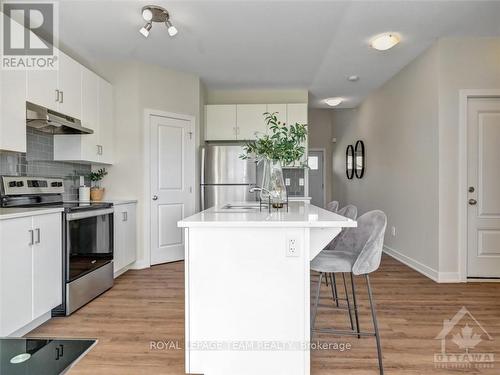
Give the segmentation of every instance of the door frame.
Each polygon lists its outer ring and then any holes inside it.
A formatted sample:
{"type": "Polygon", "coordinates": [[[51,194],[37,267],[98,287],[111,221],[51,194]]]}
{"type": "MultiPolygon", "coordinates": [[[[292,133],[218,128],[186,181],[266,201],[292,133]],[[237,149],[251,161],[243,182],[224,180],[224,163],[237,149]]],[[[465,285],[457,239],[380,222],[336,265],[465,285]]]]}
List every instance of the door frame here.
{"type": "Polygon", "coordinates": [[[468,100],[474,98],[500,98],[500,89],[463,89],[459,91],[459,161],[458,188],[458,243],[459,277],[461,282],[468,282],[467,270],[468,240],[467,234],[468,226],[467,212],[468,212],[467,196],[468,169],[468,158],[467,145],[468,139],[467,134],[468,104],[468,100]]]}
{"type": "MultiPolygon", "coordinates": [[[[322,184],[323,182],[323,203],[325,206],[328,202],[326,200],[326,149],[324,148],[309,148],[307,151],[307,155],[309,158],[309,152],[321,152],[323,155],[323,163],[322,161],[323,167],[323,172],[322,170],[323,179],[322,184]]],[[[307,184],[308,192],[310,195],[309,185],[308,187],[309,182],[309,178],[307,180],[307,184]]]]}
{"type": "MultiPolygon", "coordinates": [[[[144,172],[143,176],[144,182],[144,190],[143,194],[144,204],[142,216],[143,228],[143,240],[144,256],[142,260],[146,264],[140,264],[144,268],[151,267],[151,226],[150,222],[151,214],[151,199],[152,195],[151,190],[151,165],[150,161],[151,157],[150,138],[151,132],[150,128],[151,124],[150,120],[151,116],[155,116],[171,118],[189,121],[191,122],[193,135],[193,140],[196,140],[196,127],[195,116],[163,111],[148,108],[144,108],[144,113],[143,123],[144,131],[144,140],[143,138],[144,150],[143,154],[144,162],[144,172]]],[[[196,171],[196,144],[195,146],[195,153],[192,159],[192,168],[196,171]]],[[[191,198],[193,207],[196,207],[196,194],[193,193],[191,198]]],[[[192,185],[195,189],[196,172],[193,174],[193,178],[192,185]]]]}

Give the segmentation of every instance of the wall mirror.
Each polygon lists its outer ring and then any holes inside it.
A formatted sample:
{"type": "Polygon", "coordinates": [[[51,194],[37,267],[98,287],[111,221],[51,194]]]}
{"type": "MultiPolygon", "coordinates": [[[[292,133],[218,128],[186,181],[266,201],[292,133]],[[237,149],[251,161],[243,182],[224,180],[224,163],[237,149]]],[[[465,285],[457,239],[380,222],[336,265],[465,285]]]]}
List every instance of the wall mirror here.
{"type": "Polygon", "coordinates": [[[355,156],[354,152],[354,148],[352,145],[348,145],[346,151],[346,175],[348,179],[352,179],[354,176],[354,156],[355,156]]]}
{"type": "Polygon", "coordinates": [[[358,140],[355,145],[354,151],[355,159],[355,174],[357,178],[362,178],[364,174],[365,168],[365,149],[364,142],[360,140],[358,140]]]}

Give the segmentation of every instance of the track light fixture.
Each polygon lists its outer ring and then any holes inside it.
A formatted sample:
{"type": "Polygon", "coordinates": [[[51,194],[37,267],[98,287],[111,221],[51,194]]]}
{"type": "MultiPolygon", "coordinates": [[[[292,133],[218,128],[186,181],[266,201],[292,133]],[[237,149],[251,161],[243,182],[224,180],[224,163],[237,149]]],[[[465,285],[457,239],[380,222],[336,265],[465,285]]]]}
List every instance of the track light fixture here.
{"type": "Polygon", "coordinates": [[[178,32],[177,28],[174,26],[170,20],[170,16],[167,10],[159,6],[153,5],[147,5],[142,8],[142,15],[143,19],[147,22],[140,30],[140,32],[144,37],[148,37],[153,24],[154,23],[165,23],[168,33],[171,37],[175,36],[178,32]]]}

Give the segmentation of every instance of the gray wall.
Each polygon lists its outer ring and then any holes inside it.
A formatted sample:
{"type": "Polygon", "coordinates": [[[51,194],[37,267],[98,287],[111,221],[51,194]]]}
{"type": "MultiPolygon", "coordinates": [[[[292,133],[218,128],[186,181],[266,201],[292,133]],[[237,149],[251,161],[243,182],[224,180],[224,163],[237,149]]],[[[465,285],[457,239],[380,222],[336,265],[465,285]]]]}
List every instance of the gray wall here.
{"type": "MultiPolygon", "coordinates": [[[[40,132],[31,128],[27,128],[27,153],[19,153],[0,151],[0,175],[26,176],[63,178],[65,190],[64,200],[78,200],[79,175],[87,176],[91,171],[90,165],[53,161],[53,136],[49,134],[40,132]]],[[[90,181],[86,177],[86,182],[88,185],[90,181]]]]}
{"type": "Polygon", "coordinates": [[[366,99],[356,110],[336,110],[333,117],[334,132],[337,142],[333,148],[334,171],[333,182],[334,199],[338,199],[342,205],[349,203],[355,204],[361,213],[375,209],[382,209],[388,215],[388,229],[386,233],[385,244],[402,255],[424,265],[434,271],[438,269],[438,171],[438,52],[436,47],[432,47],[407,66],[388,82],[366,99]],[[366,170],[364,178],[349,180],[345,177],[345,152],[347,145],[353,144],[360,139],[364,141],[366,149],[366,170]],[[391,235],[391,226],[396,227],[396,236],[391,235]]]}

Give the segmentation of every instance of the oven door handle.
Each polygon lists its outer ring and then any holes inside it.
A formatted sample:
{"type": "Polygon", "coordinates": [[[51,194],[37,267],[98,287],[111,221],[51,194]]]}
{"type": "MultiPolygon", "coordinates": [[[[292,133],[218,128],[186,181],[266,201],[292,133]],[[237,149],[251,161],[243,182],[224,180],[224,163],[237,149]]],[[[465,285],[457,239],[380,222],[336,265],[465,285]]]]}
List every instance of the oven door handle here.
{"type": "Polygon", "coordinates": [[[114,212],[114,208],[108,208],[110,209],[89,210],[89,211],[70,213],[66,214],[66,220],[69,221],[77,220],[91,217],[95,217],[103,215],[111,214],[114,212]]]}

